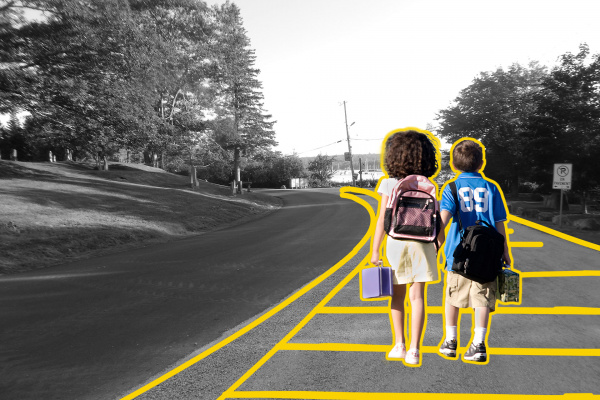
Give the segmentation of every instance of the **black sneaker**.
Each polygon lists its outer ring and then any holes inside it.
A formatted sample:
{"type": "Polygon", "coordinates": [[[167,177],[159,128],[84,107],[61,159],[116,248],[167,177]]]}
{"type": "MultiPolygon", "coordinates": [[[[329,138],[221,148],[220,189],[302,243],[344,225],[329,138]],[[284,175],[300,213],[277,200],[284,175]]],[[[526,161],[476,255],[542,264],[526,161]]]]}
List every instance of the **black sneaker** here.
{"type": "Polygon", "coordinates": [[[443,343],[439,349],[439,352],[448,357],[456,357],[457,341],[458,340],[452,339],[451,340],[447,340],[443,343]]]}
{"type": "Polygon", "coordinates": [[[487,359],[486,347],[484,343],[476,344],[472,344],[464,355],[464,359],[470,361],[481,362],[485,362],[487,359]]]}

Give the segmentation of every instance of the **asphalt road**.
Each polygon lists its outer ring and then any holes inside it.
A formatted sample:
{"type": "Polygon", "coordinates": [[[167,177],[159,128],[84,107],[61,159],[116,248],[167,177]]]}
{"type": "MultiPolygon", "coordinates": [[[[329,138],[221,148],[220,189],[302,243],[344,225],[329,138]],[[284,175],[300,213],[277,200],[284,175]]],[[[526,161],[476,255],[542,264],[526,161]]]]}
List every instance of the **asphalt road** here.
{"type": "Polygon", "coordinates": [[[189,354],[219,338],[223,333],[269,308],[325,271],[345,256],[362,238],[369,226],[369,217],[363,208],[352,201],[340,198],[338,190],[272,191],[284,200],[284,207],[260,219],[234,227],[173,242],[67,264],[49,269],[0,278],[0,360],[0,398],[4,400],[53,399],[110,399],[145,381],[189,354]]]}
{"type": "MultiPolygon", "coordinates": [[[[473,364],[439,357],[437,349],[443,334],[443,282],[427,285],[427,319],[422,348],[422,365],[417,368],[405,366],[402,362],[385,360],[392,342],[388,300],[364,302],[359,297],[359,270],[366,266],[369,252],[368,242],[348,261],[338,264],[334,273],[327,272],[318,284],[305,287],[261,319],[260,323],[225,345],[207,348],[177,370],[176,374],[158,384],[149,376],[148,385],[135,392],[136,386],[129,391],[138,400],[183,399],[187,400],[271,398],[284,399],[311,399],[366,400],[406,398],[446,399],[453,398],[530,398],[538,399],[548,395],[568,399],[596,398],[600,393],[600,297],[596,294],[600,280],[600,252],[510,221],[512,249],[516,267],[522,274],[522,298],[519,305],[499,305],[492,318],[488,341],[489,363],[473,364]]],[[[471,337],[471,315],[465,312],[460,319],[460,353],[464,353],[471,337]]]]}

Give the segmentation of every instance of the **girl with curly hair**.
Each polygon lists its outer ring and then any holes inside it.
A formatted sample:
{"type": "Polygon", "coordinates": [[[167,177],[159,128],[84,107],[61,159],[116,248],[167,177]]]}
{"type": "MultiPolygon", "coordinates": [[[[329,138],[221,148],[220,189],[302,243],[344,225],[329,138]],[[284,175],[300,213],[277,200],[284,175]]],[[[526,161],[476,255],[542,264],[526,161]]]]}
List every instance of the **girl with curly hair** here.
{"type": "MultiPolygon", "coordinates": [[[[391,312],[395,341],[395,345],[388,354],[387,359],[404,359],[405,364],[420,365],[420,349],[425,317],[424,292],[427,282],[439,281],[439,274],[437,264],[437,250],[444,243],[444,230],[440,231],[437,238],[437,248],[435,243],[428,243],[412,240],[397,240],[387,236],[385,248],[385,255],[393,270],[393,291],[391,305],[391,312]],[[410,285],[408,292],[411,306],[410,341],[410,349],[406,350],[404,327],[405,321],[404,307],[407,285],[410,285]]],[[[437,174],[439,170],[438,161],[440,157],[440,151],[432,142],[433,138],[429,132],[410,129],[411,130],[396,131],[389,135],[385,146],[384,165],[389,178],[381,180],[377,190],[381,196],[379,213],[372,245],[371,262],[377,266],[381,263],[380,248],[385,234],[384,227],[384,215],[389,196],[398,181],[410,175],[421,175],[429,178],[437,174]]]]}

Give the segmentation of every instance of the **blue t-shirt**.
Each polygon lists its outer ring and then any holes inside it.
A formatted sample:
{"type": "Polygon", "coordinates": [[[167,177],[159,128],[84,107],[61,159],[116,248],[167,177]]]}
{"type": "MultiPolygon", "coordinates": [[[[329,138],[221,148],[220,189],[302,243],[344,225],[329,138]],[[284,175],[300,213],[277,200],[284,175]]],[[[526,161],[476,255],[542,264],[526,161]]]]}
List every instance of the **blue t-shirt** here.
{"type": "MultiPolygon", "coordinates": [[[[464,172],[459,175],[455,181],[457,188],[457,194],[460,204],[460,215],[462,223],[464,229],[469,226],[474,225],[477,220],[483,220],[494,226],[496,222],[507,221],[507,213],[501,191],[494,183],[487,180],[479,173],[475,172],[464,172]]],[[[446,260],[446,270],[452,270],[454,248],[460,243],[460,235],[458,225],[458,219],[455,214],[457,209],[450,186],[446,183],[443,190],[440,210],[445,210],[451,213],[453,216],[444,247],[444,251],[446,260]]]]}

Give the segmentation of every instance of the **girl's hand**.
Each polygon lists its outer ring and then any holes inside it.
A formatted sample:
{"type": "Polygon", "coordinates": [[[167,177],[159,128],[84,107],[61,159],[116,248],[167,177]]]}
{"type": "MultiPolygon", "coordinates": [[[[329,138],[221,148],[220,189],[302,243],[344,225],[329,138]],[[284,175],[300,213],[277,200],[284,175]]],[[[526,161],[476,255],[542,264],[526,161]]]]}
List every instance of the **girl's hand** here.
{"type": "Polygon", "coordinates": [[[382,264],[382,262],[378,254],[373,254],[371,258],[371,263],[376,266],[378,266],[382,264]]]}

